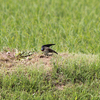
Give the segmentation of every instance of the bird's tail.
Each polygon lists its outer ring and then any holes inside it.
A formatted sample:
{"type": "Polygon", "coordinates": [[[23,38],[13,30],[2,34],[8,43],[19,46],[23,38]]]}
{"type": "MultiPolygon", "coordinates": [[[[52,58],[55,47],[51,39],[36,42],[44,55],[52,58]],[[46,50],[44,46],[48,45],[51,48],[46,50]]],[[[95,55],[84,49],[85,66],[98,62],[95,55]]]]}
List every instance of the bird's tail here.
{"type": "Polygon", "coordinates": [[[54,53],[59,54],[57,52],[53,50],[54,53]]]}
{"type": "Polygon", "coordinates": [[[57,54],[59,54],[57,52],[49,48],[49,50],[48,48],[49,52],[53,52],[57,54]]]}

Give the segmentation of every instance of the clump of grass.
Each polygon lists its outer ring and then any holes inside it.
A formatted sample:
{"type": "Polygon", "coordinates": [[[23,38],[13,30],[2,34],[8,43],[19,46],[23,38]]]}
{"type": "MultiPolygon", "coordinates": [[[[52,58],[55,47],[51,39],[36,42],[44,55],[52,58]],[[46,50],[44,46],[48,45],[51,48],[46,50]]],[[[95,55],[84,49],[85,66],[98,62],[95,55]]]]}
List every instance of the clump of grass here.
{"type": "MultiPolygon", "coordinates": [[[[17,98],[22,99],[20,98],[25,98],[26,100],[27,96],[23,96],[26,94],[27,95],[32,94],[29,96],[33,97],[33,94],[37,95],[37,94],[41,95],[41,93],[45,91],[46,89],[47,91],[48,86],[44,80],[45,74],[46,74],[41,68],[41,71],[37,70],[38,69],[33,69],[33,71],[29,70],[25,71],[25,72],[21,70],[17,70],[17,72],[14,71],[14,72],[3,74],[0,80],[0,88],[3,90],[8,90],[8,92],[6,96],[6,93],[7,91],[3,92],[2,90],[1,95],[2,99],[6,99],[8,94],[10,99],[12,95],[12,91],[13,93],[14,91],[18,93],[16,94],[19,94],[19,98],[18,96],[17,98]],[[21,96],[20,94],[21,92],[21,96]]],[[[14,99],[16,99],[16,97],[15,97],[13,96],[14,99]]]]}
{"type": "Polygon", "coordinates": [[[64,77],[60,79],[63,79],[61,80],[69,81],[69,80],[73,82],[73,83],[80,82],[84,83],[88,81],[89,82],[90,82],[96,79],[99,79],[100,75],[99,70],[100,72],[99,64],[100,64],[99,60],[99,56],[97,55],[93,55],[89,54],[91,55],[79,54],[69,54],[68,56],[64,58],[63,57],[59,57],[61,58],[55,60],[54,63],[54,69],[56,70],[52,70],[55,72],[54,77],[55,77],[59,78],[57,77],[61,75],[64,77]]]}

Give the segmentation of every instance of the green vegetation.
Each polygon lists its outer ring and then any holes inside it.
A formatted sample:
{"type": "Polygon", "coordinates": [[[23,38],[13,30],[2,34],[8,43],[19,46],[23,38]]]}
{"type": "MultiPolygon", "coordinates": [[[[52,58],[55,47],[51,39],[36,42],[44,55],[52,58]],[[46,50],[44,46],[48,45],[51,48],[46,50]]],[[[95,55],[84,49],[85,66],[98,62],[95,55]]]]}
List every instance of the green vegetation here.
{"type": "Polygon", "coordinates": [[[29,100],[53,100],[67,100],[65,99],[74,100],[99,100],[100,98],[100,68],[99,66],[100,64],[98,56],[92,55],[86,55],[80,54],[76,55],[69,54],[69,57],[60,57],[59,55],[59,59],[57,58],[52,58],[53,65],[52,70],[53,71],[45,71],[42,65],[40,65],[42,66],[38,69],[32,66],[26,66],[28,67],[23,66],[19,66],[15,71],[7,72],[6,73],[2,72],[0,74],[0,86],[1,90],[0,91],[2,100],[6,99],[9,100],[22,100],[20,99],[29,100]]]}
{"type": "Polygon", "coordinates": [[[60,54],[64,52],[64,55],[53,56],[51,60],[52,66],[52,70],[43,70],[45,66],[39,65],[41,66],[39,69],[34,67],[33,65],[29,66],[24,66],[20,65],[13,71],[8,71],[4,65],[3,68],[3,72],[0,63],[0,99],[3,100],[68,100],[100,100],[100,1],[98,0],[59,0],[40,0],[42,1],[36,0],[0,0],[0,51],[2,51],[4,47],[8,47],[12,49],[16,48],[21,51],[28,50],[38,52],[40,52],[40,49],[43,44],[53,43],[57,44],[53,48],[60,54]],[[66,52],[69,52],[67,56],[66,52]]]}
{"type": "Polygon", "coordinates": [[[81,1],[77,0],[62,0],[64,1],[58,0],[45,0],[41,1],[35,0],[23,0],[25,1],[19,0],[3,0],[5,1],[0,0],[0,47],[1,51],[4,46],[7,46],[11,48],[16,48],[21,50],[28,49],[32,49],[35,51],[40,51],[40,49],[41,45],[49,43],[55,43],[56,45],[56,50],[60,52],[66,52],[67,50],[70,52],[92,53],[96,54],[100,52],[100,22],[100,10],[99,12],[100,5],[99,0],[90,0],[86,1],[82,0],[81,1]]]}

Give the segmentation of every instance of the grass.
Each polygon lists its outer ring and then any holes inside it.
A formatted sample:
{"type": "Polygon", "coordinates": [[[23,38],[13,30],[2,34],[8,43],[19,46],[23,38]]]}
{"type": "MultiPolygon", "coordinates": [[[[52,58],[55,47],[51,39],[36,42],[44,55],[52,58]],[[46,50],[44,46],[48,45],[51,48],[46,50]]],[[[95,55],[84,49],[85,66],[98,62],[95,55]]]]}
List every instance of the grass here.
{"type": "Polygon", "coordinates": [[[43,70],[44,66],[40,65],[42,68],[34,68],[34,66],[24,66],[20,65],[15,68],[17,70],[6,72],[7,67],[3,66],[3,71],[0,64],[0,99],[3,100],[41,100],[67,100],[65,99],[72,100],[99,100],[100,98],[100,40],[100,10],[99,12],[100,5],[99,0],[86,0],[88,1],[80,0],[82,1],[76,0],[45,0],[41,1],[37,0],[3,0],[5,1],[0,0],[0,52],[6,47],[13,49],[15,48],[21,51],[27,51],[27,50],[36,52],[40,52],[41,46],[44,44],[53,43],[57,44],[51,48],[55,50],[60,54],[56,57],[53,56],[51,61],[52,65],[52,71],[43,70]],[[65,51],[64,55],[61,56],[59,55],[65,51]],[[67,52],[69,52],[67,56],[67,52]]]}
{"type": "Polygon", "coordinates": [[[99,0],[95,1],[95,0],[90,1],[92,0],[84,1],[85,0],[80,1],[76,0],[68,1],[62,1],[58,0],[52,1],[48,0],[44,0],[40,2],[39,1],[25,0],[24,1],[16,0],[15,1],[11,0],[8,1],[4,0],[6,1],[1,1],[0,6],[1,11],[0,14],[0,28],[1,26],[0,33],[0,47],[1,51],[4,46],[7,46],[11,48],[16,48],[21,50],[30,49],[28,50],[40,51],[41,45],[49,43],[54,43],[56,44],[55,49],[59,52],[67,52],[65,51],[74,52],[91,53],[95,54],[99,53],[100,49],[100,42],[99,40],[100,36],[99,31],[100,33],[99,27],[100,25],[99,20],[100,22],[99,15],[100,17],[99,8],[99,0]]]}
{"type": "Polygon", "coordinates": [[[27,99],[32,100],[39,100],[37,99],[46,100],[51,99],[56,100],[60,99],[62,100],[66,100],[66,98],[69,100],[75,99],[76,100],[99,100],[100,98],[100,74],[100,70],[99,66],[100,64],[99,57],[98,55],[74,54],[70,54],[66,55],[65,53],[65,56],[63,56],[59,55],[57,59],[57,57],[52,58],[51,63],[53,64],[52,67],[52,71],[48,70],[44,70],[44,66],[40,65],[42,66],[39,68],[35,67],[35,65],[28,66],[24,66],[20,65],[14,70],[7,71],[6,68],[2,69],[0,75],[0,86],[1,100],[5,99],[10,100],[22,99],[27,100],[27,99]]]}

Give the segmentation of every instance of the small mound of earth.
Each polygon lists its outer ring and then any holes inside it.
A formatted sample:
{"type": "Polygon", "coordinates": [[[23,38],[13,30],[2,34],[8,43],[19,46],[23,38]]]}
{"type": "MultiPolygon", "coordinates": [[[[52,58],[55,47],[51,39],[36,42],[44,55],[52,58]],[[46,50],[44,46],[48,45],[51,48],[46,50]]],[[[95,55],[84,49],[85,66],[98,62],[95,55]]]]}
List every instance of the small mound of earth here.
{"type": "Polygon", "coordinates": [[[21,65],[23,66],[27,66],[36,65],[34,66],[39,68],[41,66],[45,66],[46,70],[48,66],[50,70],[51,68],[50,69],[51,64],[50,61],[52,57],[53,56],[45,56],[41,54],[35,53],[30,54],[32,55],[28,54],[25,55],[24,53],[24,56],[22,55],[23,53],[18,53],[16,54],[15,50],[11,50],[13,51],[4,52],[6,51],[2,52],[0,52],[0,69],[3,68],[7,68],[8,70],[21,65]]]}

